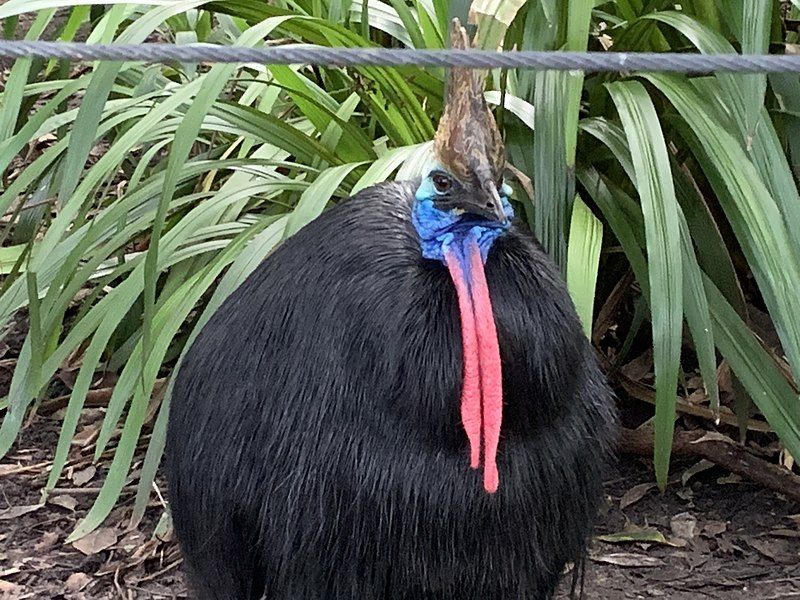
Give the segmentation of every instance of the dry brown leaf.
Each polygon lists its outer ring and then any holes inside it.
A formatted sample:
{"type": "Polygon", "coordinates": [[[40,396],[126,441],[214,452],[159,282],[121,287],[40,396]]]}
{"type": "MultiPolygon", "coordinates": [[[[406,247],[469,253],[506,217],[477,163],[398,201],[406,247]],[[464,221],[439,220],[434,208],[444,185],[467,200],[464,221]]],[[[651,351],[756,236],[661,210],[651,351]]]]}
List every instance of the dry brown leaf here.
{"type": "Polygon", "coordinates": [[[704,382],[703,378],[698,374],[694,374],[696,375],[689,376],[686,381],[685,386],[687,389],[696,390],[702,389],[704,386],[704,382]]]}
{"type": "Polygon", "coordinates": [[[92,555],[107,549],[115,544],[118,538],[116,530],[112,528],[101,528],[72,543],[73,547],[85,555],[92,555]]]}
{"type": "Polygon", "coordinates": [[[795,463],[794,457],[785,449],[783,449],[780,454],[779,458],[780,464],[790,471],[792,470],[795,463]]]}
{"type": "Polygon", "coordinates": [[[727,484],[738,484],[742,482],[742,478],[738,475],[733,473],[727,476],[719,477],[716,481],[717,483],[722,485],[727,484]]]}
{"type": "Polygon", "coordinates": [[[114,573],[119,569],[128,570],[142,563],[153,556],[159,545],[158,539],[151,539],[135,549],[133,553],[121,560],[107,563],[94,574],[99,577],[114,573]]]}
{"type": "Polygon", "coordinates": [[[82,486],[89,482],[93,478],[96,473],[96,468],[93,464],[84,469],[74,472],[72,476],[72,481],[78,486],[82,486]]]}
{"type": "Polygon", "coordinates": [[[786,559],[785,546],[785,541],[781,540],[774,540],[753,538],[747,540],[747,544],[762,555],[776,562],[782,562],[786,559]]]}
{"type": "Polygon", "coordinates": [[[58,372],[57,376],[65,385],[69,390],[73,390],[77,379],[80,368],[64,368],[58,372]]]}
{"type": "Polygon", "coordinates": [[[0,520],[10,520],[38,510],[44,505],[38,504],[36,505],[13,506],[0,511],[0,520]]]}
{"type": "Polygon", "coordinates": [[[0,578],[3,578],[15,575],[21,572],[21,569],[18,567],[14,567],[0,571],[0,578]]]}
{"type": "Polygon", "coordinates": [[[604,555],[591,557],[592,561],[624,567],[655,567],[663,565],[663,562],[658,558],[642,555],[630,553],[614,553],[604,555]]]}
{"type": "Polygon", "coordinates": [[[723,536],[716,539],[719,551],[725,554],[732,554],[737,552],[743,555],[747,553],[739,546],[731,542],[724,536],[723,536]]]}
{"type": "Polygon", "coordinates": [[[789,529],[775,529],[770,531],[770,534],[777,537],[781,537],[793,539],[800,539],[800,531],[793,530],[789,529]]]}
{"type": "Polygon", "coordinates": [[[692,513],[685,512],[674,516],[671,518],[670,523],[671,531],[675,537],[689,541],[696,537],[697,519],[692,513]]]}
{"type": "Polygon", "coordinates": [[[37,138],[36,143],[40,144],[45,143],[47,143],[57,141],[58,138],[53,134],[51,133],[47,133],[37,138]]]}
{"type": "Polygon", "coordinates": [[[37,542],[33,549],[38,552],[42,552],[48,550],[54,546],[55,546],[58,540],[59,534],[53,531],[48,531],[43,534],[39,542],[37,542]]]}
{"type": "Polygon", "coordinates": [[[723,360],[720,364],[717,370],[718,387],[721,394],[729,395],[733,392],[731,376],[729,364],[723,360]]]}
{"type": "Polygon", "coordinates": [[[48,503],[65,508],[70,511],[74,511],[78,503],[77,499],[72,496],[64,494],[48,498],[48,503]]]}
{"type": "Polygon", "coordinates": [[[702,528],[702,533],[709,537],[715,537],[723,533],[727,530],[727,523],[722,521],[707,521],[702,528]]]}
{"type": "Polygon", "coordinates": [[[715,466],[712,462],[705,459],[702,459],[690,467],[685,470],[681,477],[681,482],[683,486],[686,486],[690,479],[696,475],[715,466]]]}
{"type": "Polygon", "coordinates": [[[635,486],[626,491],[620,500],[620,509],[624,509],[642,499],[648,492],[656,487],[656,483],[644,483],[635,486]]]}
{"type": "Polygon", "coordinates": [[[92,580],[87,574],[81,572],[77,572],[71,574],[67,579],[65,585],[67,589],[72,592],[78,592],[85,588],[92,580]]]}
{"type": "Polygon", "coordinates": [[[100,430],[101,424],[97,423],[93,423],[84,427],[73,436],[73,441],[72,443],[82,448],[87,446],[95,440],[100,430]]]}
{"type": "Polygon", "coordinates": [[[703,436],[691,442],[692,444],[696,444],[704,442],[715,441],[731,444],[736,443],[730,437],[715,431],[707,431],[703,436]]]}
{"type": "Polygon", "coordinates": [[[606,34],[602,34],[597,38],[599,42],[605,51],[609,50],[613,45],[613,38],[612,38],[606,34]]]}
{"type": "Polygon", "coordinates": [[[119,543],[119,547],[126,552],[130,553],[141,547],[147,540],[147,538],[142,532],[135,530],[127,533],[119,543]]]}
{"type": "Polygon", "coordinates": [[[19,594],[22,590],[21,586],[17,585],[17,584],[0,579],[0,594],[8,594],[12,598],[17,594],[19,594]]]}
{"type": "Polygon", "coordinates": [[[642,354],[638,356],[620,368],[620,371],[633,381],[640,381],[644,379],[653,372],[653,362],[652,349],[649,349],[642,354]]]}
{"type": "Polygon", "coordinates": [[[708,397],[704,389],[698,389],[693,392],[684,398],[684,401],[688,404],[695,406],[700,406],[706,403],[708,397]]]}
{"type": "Polygon", "coordinates": [[[683,548],[687,547],[690,543],[686,540],[678,537],[671,537],[667,542],[667,544],[677,548],[683,548]]]}
{"type": "Polygon", "coordinates": [[[164,511],[159,519],[154,532],[153,537],[163,542],[168,542],[174,540],[174,527],[170,511],[164,511]]]}

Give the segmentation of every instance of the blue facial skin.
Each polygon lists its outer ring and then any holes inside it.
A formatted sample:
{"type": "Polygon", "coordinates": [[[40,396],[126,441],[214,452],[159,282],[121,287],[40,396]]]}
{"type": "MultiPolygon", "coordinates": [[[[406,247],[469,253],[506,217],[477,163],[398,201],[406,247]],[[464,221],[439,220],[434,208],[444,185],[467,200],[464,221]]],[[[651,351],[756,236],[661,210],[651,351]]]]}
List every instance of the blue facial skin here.
{"type": "Polygon", "coordinates": [[[420,237],[422,253],[425,258],[445,262],[445,253],[450,250],[455,251],[462,265],[468,266],[467,251],[472,240],[476,241],[480,249],[482,259],[485,264],[490,249],[495,240],[509,229],[514,213],[508,199],[513,190],[505,183],[499,191],[507,221],[503,223],[483,217],[455,210],[443,211],[435,207],[435,200],[438,194],[429,175],[422,182],[415,195],[416,200],[412,210],[412,221],[420,237]]]}

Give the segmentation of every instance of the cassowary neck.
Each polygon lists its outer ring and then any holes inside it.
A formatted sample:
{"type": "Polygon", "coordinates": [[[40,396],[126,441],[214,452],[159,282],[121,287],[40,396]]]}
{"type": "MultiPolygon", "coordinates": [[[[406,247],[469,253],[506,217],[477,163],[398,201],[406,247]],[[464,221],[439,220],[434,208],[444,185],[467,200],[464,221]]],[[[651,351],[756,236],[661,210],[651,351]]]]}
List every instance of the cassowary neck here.
{"type": "MultiPolygon", "coordinates": [[[[445,212],[435,207],[433,199],[427,194],[423,184],[417,193],[412,212],[412,221],[419,236],[422,254],[426,258],[445,262],[445,256],[448,250],[452,250],[464,256],[463,251],[471,240],[477,241],[484,264],[494,241],[508,229],[510,225],[464,213],[456,214],[452,211],[445,212]]],[[[513,218],[513,210],[507,199],[503,197],[504,210],[509,219],[513,218]]]]}
{"type": "Polygon", "coordinates": [[[495,240],[508,230],[513,211],[506,198],[502,198],[508,220],[504,223],[470,215],[459,211],[442,211],[435,207],[427,179],[417,191],[412,214],[412,221],[420,237],[421,250],[424,257],[443,262],[448,268],[457,293],[461,324],[463,359],[463,378],[461,400],[461,420],[469,442],[471,468],[479,468],[483,452],[484,489],[491,494],[498,489],[499,479],[496,459],[502,416],[502,375],[498,340],[484,267],[490,249],[495,240]]]}

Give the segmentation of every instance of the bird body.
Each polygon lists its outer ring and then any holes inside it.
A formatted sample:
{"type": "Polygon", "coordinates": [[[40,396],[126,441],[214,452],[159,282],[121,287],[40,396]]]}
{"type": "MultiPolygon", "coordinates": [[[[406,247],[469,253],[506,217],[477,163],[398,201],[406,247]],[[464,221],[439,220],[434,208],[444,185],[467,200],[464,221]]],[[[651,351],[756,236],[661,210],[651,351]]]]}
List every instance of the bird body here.
{"type": "Polygon", "coordinates": [[[390,184],[369,189],[325,213],[277,249],[225,303],[196,340],[179,374],[170,417],[168,466],[174,519],[200,599],[246,598],[291,599],[544,599],[550,596],[566,562],[580,558],[599,499],[603,453],[608,448],[612,416],[605,385],[556,269],[532,238],[513,227],[493,244],[486,266],[503,366],[503,430],[498,465],[501,485],[494,495],[482,490],[480,473],[468,467],[469,450],[459,411],[463,359],[459,339],[459,301],[446,266],[422,256],[411,217],[415,184],[390,184]]]}
{"type": "MultiPolygon", "coordinates": [[[[280,246],[218,309],[187,352],[175,381],[168,432],[166,465],[174,521],[192,586],[201,600],[474,600],[544,600],[551,597],[566,563],[581,559],[601,494],[601,479],[615,429],[612,399],[557,269],[528,232],[512,221],[496,131],[490,131],[486,148],[474,137],[438,153],[439,160],[420,181],[375,185],[327,211],[280,246]],[[468,157],[459,169],[452,157],[468,157]]],[[[470,105],[479,120],[492,116],[470,105]]]]}

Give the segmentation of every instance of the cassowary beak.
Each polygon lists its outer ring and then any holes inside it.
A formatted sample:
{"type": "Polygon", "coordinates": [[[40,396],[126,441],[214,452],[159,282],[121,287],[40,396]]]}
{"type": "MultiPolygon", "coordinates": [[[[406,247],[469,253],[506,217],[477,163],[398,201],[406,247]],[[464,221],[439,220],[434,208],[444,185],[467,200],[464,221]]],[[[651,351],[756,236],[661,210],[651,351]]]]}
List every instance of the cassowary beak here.
{"type": "Polygon", "coordinates": [[[508,219],[505,213],[503,205],[495,183],[493,179],[488,179],[481,183],[486,196],[486,209],[494,219],[501,223],[506,223],[508,219]]]}

